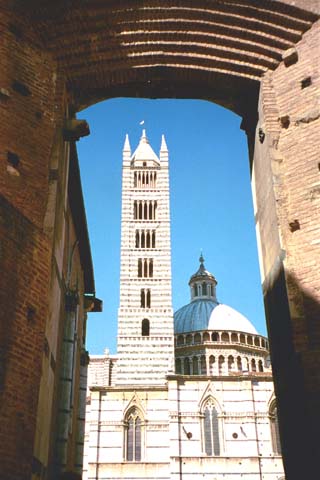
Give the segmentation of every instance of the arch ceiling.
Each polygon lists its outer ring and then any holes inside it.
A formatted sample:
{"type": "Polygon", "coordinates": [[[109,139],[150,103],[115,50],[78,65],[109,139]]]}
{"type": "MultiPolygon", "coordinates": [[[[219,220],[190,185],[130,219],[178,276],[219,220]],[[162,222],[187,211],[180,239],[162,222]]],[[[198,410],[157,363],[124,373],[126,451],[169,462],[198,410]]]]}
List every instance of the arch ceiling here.
{"type": "Polygon", "coordinates": [[[179,98],[208,98],[240,113],[242,104],[247,102],[253,91],[257,91],[260,77],[269,69],[274,70],[280,61],[283,52],[294,45],[318,17],[320,6],[316,1],[296,0],[185,0],[125,0],[55,0],[32,0],[28,2],[20,2],[22,13],[28,16],[46,49],[53,53],[66,75],[70,90],[74,92],[76,107],[80,109],[105,98],[117,96],[131,96],[179,98]]]}

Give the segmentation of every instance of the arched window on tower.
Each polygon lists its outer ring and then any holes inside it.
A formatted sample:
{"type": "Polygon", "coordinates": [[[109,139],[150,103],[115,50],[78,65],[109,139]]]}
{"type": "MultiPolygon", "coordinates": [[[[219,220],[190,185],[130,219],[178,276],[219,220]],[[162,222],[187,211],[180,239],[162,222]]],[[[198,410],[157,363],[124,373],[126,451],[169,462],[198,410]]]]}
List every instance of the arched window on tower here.
{"type": "Polygon", "coordinates": [[[218,413],[216,407],[212,398],[209,398],[205,403],[203,409],[203,439],[204,451],[206,455],[211,456],[219,456],[220,454],[219,424],[218,413]]]}
{"type": "Polygon", "coordinates": [[[142,259],[138,259],[138,277],[141,278],[142,276],[142,259]]]}
{"type": "Polygon", "coordinates": [[[125,420],[125,446],[126,460],[134,462],[140,462],[142,455],[142,416],[140,412],[134,407],[128,414],[125,420]]]}
{"type": "Polygon", "coordinates": [[[142,320],[141,329],[141,335],[144,336],[149,336],[150,334],[150,323],[148,319],[144,319],[142,320]]]}
{"type": "Polygon", "coordinates": [[[141,289],[140,294],[140,306],[141,308],[145,308],[146,306],[146,299],[145,290],[143,289],[141,289]]]}
{"type": "Polygon", "coordinates": [[[146,233],[146,248],[150,248],[150,233],[148,230],[146,233]]]}
{"type": "Polygon", "coordinates": [[[141,236],[141,248],[145,248],[145,233],[146,232],[142,231],[141,236]]]}
{"type": "Polygon", "coordinates": [[[151,293],[149,289],[147,290],[146,299],[146,304],[147,308],[151,308],[151,293]]]}
{"type": "Polygon", "coordinates": [[[274,454],[277,455],[281,455],[281,446],[280,442],[279,425],[278,421],[277,410],[276,402],[275,400],[271,403],[269,411],[269,416],[271,435],[272,449],[274,454]]]}

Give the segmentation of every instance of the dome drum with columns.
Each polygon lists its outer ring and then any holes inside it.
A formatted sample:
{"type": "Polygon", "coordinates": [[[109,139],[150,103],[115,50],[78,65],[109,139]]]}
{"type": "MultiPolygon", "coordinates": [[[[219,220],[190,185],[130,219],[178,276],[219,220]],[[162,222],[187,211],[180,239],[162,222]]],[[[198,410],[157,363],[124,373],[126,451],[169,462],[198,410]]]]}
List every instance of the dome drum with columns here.
{"type": "Polygon", "coordinates": [[[216,294],[217,281],[213,275],[205,269],[202,253],[200,259],[200,266],[197,272],[191,276],[189,283],[191,295],[191,302],[178,310],[174,316],[175,340],[175,353],[176,373],[187,375],[217,375],[252,374],[263,373],[271,376],[267,339],[259,334],[248,319],[232,308],[217,301],[216,294]]]}

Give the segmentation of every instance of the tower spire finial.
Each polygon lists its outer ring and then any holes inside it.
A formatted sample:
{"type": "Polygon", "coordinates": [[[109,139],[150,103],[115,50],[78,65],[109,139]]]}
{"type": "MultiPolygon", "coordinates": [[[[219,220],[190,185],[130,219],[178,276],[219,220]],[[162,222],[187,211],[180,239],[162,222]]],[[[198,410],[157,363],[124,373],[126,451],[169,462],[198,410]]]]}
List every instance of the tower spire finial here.
{"type": "Polygon", "coordinates": [[[148,140],[146,134],[146,129],[144,129],[146,128],[142,129],[142,135],[140,141],[145,142],[143,143],[148,143],[148,140]]]}
{"type": "Polygon", "coordinates": [[[204,263],[204,259],[202,250],[201,249],[199,261],[201,264],[202,266],[204,263]]]}
{"type": "Polygon", "coordinates": [[[130,142],[129,141],[129,137],[127,133],[125,139],[125,140],[123,148],[123,151],[126,151],[131,152],[130,142]]]}
{"type": "Polygon", "coordinates": [[[161,143],[160,152],[168,152],[168,150],[164,134],[162,134],[162,138],[161,143]]]}

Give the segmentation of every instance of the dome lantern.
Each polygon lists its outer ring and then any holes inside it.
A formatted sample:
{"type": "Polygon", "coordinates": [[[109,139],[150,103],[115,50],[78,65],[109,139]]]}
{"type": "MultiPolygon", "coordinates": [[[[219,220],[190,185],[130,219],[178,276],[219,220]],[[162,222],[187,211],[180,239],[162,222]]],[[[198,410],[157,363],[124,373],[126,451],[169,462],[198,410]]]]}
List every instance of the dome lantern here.
{"type": "Polygon", "coordinates": [[[202,299],[208,299],[217,302],[216,295],[216,288],[217,282],[214,276],[208,271],[206,269],[204,265],[204,258],[202,252],[199,259],[200,265],[196,273],[192,275],[189,281],[190,290],[191,294],[191,301],[194,301],[202,299]]]}

